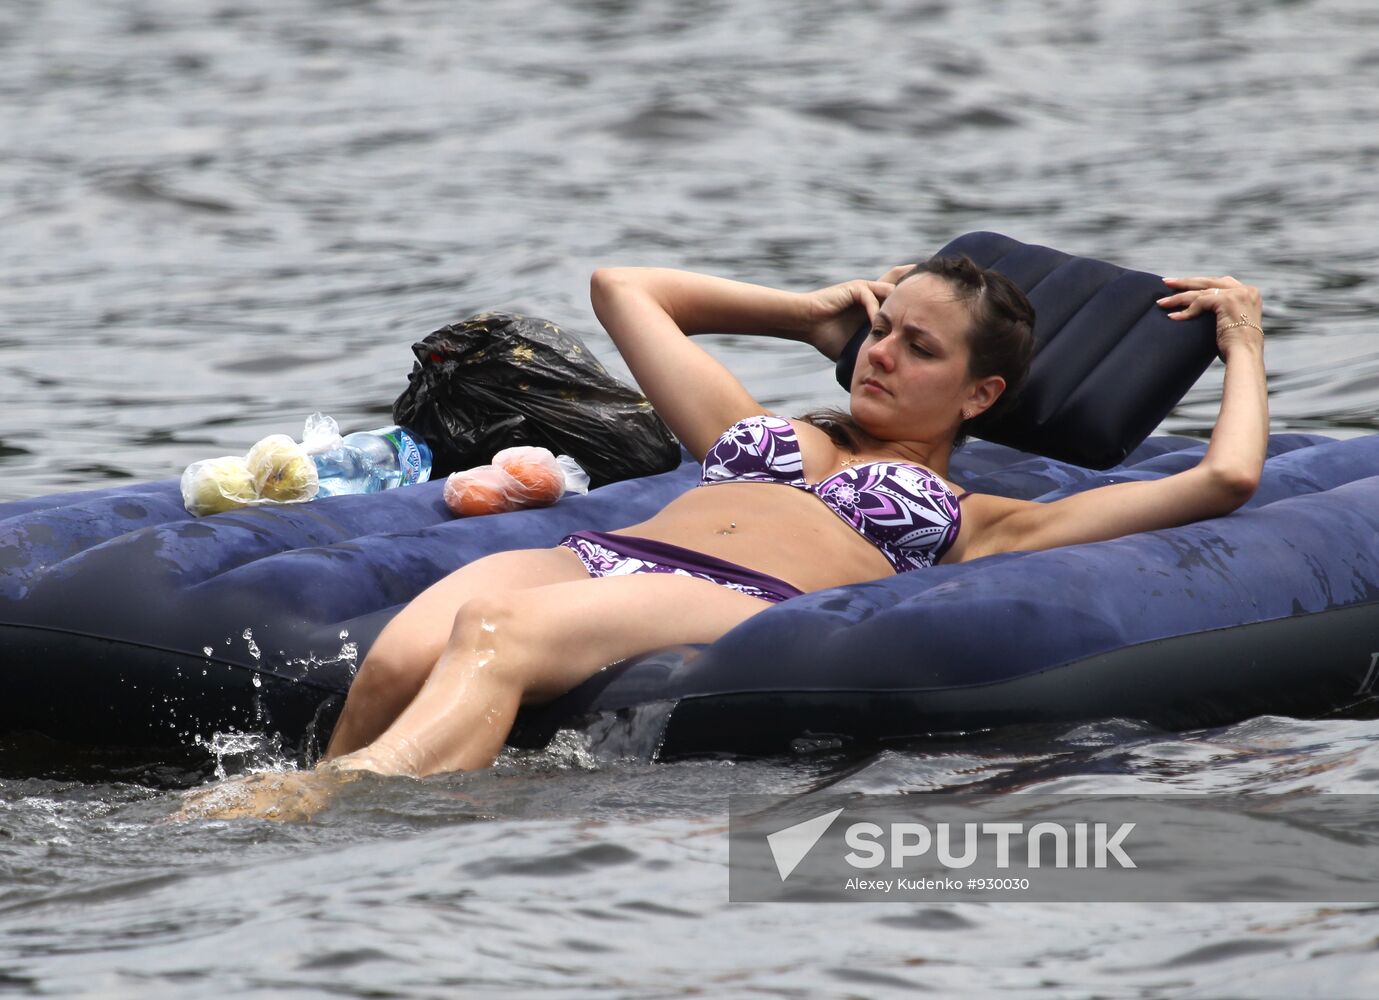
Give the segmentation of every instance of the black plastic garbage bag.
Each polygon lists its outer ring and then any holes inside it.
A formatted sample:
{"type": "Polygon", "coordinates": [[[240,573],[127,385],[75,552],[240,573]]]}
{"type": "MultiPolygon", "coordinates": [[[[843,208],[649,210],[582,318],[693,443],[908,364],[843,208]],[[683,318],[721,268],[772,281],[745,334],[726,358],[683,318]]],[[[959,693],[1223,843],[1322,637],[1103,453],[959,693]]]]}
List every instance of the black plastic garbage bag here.
{"type": "Polygon", "coordinates": [[[614,378],[578,339],[546,320],[514,314],[483,313],[436,331],[412,347],[417,359],[406,389],[393,405],[393,420],[419,433],[433,449],[433,478],[489,462],[496,451],[515,445],[540,446],[575,458],[591,477],[591,486],[668,471],[681,461],[680,446],[642,394],[614,378]]]}

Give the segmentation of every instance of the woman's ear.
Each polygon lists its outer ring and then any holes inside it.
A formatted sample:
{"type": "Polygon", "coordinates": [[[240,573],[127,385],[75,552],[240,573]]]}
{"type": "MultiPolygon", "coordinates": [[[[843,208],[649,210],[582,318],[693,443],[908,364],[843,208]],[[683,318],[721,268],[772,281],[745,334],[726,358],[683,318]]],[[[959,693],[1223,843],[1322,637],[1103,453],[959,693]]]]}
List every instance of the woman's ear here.
{"type": "Polygon", "coordinates": [[[965,419],[971,419],[984,412],[996,403],[1006,388],[1006,381],[1002,376],[994,375],[976,381],[968,395],[962,411],[967,415],[965,419]]]}

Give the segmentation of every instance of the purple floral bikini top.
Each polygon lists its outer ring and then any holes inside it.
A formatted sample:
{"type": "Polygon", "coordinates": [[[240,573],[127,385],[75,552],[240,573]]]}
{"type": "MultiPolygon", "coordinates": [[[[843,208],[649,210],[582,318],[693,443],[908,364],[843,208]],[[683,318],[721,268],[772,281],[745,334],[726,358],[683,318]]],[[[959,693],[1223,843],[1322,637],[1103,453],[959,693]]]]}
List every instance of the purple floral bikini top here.
{"type": "Polygon", "coordinates": [[[727,482],[764,482],[791,485],[814,494],[883,553],[898,573],[936,564],[957,537],[961,520],[959,499],[933,472],[909,464],[881,461],[843,470],[814,485],[806,481],[803,472],[803,458],[795,430],[786,418],[765,415],[748,417],[732,425],[709,450],[704,461],[701,486],[727,482]]]}

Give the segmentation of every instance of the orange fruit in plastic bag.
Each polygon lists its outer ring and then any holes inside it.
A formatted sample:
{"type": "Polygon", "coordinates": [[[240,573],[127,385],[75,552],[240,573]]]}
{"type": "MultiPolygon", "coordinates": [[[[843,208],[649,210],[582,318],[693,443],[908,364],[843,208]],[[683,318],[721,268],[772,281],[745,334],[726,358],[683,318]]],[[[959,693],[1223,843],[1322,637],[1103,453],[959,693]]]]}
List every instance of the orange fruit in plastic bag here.
{"type": "Polygon", "coordinates": [[[449,510],[457,516],[472,516],[505,512],[519,508],[509,487],[516,485],[503,471],[493,466],[482,466],[454,473],[448,477],[443,492],[444,500],[449,510]]]}
{"type": "Polygon", "coordinates": [[[553,470],[541,462],[527,461],[512,459],[502,465],[503,470],[521,485],[524,506],[543,506],[555,503],[564,494],[564,483],[563,474],[557,469],[553,470]]]}

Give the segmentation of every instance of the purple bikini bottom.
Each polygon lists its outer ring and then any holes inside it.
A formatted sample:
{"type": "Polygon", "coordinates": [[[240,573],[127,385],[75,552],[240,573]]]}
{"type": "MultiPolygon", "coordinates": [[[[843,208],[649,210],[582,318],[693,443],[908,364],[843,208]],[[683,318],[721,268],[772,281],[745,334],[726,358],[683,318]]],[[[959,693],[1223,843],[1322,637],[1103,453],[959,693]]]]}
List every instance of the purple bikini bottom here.
{"type": "Polygon", "coordinates": [[[579,531],[565,537],[559,544],[571,549],[581,560],[592,577],[618,576],[639,573],[669,573],[707,580],[732,590],[772,603],[776,603],[804,593],[784,581],[696,551],[656,540],[633,536],[592,531],[579,531]]]}

